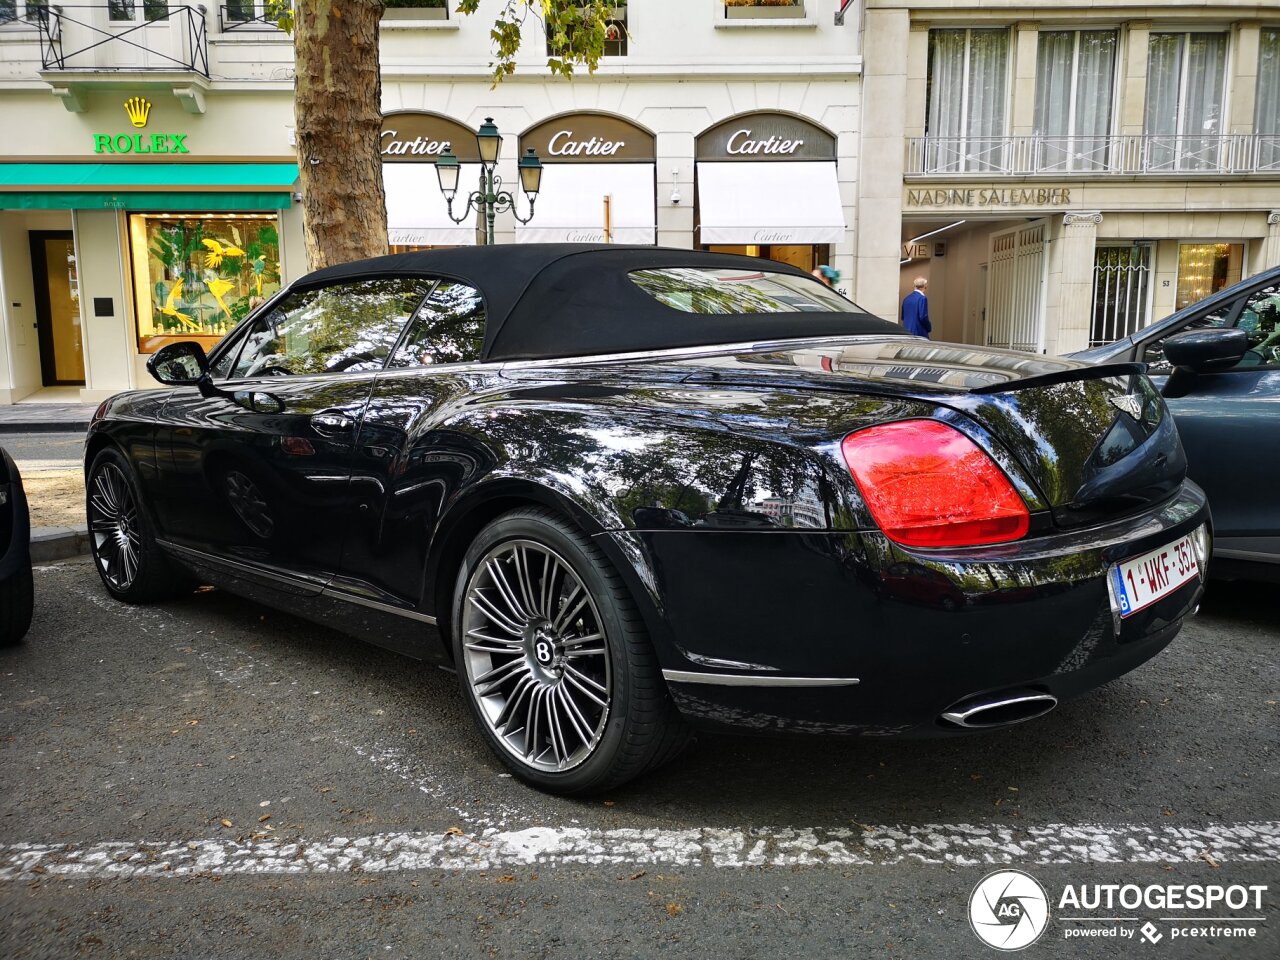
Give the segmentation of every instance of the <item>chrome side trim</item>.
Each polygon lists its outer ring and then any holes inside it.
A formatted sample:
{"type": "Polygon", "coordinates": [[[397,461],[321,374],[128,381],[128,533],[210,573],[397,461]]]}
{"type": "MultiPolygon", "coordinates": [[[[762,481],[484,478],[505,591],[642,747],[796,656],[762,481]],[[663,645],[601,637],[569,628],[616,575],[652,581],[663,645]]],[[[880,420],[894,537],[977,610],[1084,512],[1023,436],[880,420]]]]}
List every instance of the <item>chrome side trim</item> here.
{"type": "Polygon", "coordinates": [[[433,626],[437,624],[437,619],[433,616],[423,614],[349,593],[326,586],[321,592],[322,597],[333,599],[369,608],[378,611],[425,623],[433,626]]]}
{"type": "Polygon", "coordinates": [[[435,617],[369,599],[321,584],[317,581],[275,572],[263,568],[211,554],[157,538],[156,542],[161,548],[179,555],[185,555],[196,561],[226,568],[249,575],[297,587],[316,589],[314,596],[346,602],[431,625],[438,624],[435,617]]]}
{"type": "Polygon", "coordinates": [[[1213,551],[1214,556],[1226,559],[1234,559],[1272,563],[1280,562],[1280,556],[1274,553],[1268,553],[1257,551],[1218,548],[1213,551]]]}
{"type": "Polygon", "coordinates": [[[530,369],[561,366],[578,366],[655,359],[678,360],[720,354],[730,355],[738,353],[759,351],[771,348],[799,348],[803,346],[819,347],[833,343],[860,342],[866,340],[880,340],[897,335],[888,333],[880,334],[865,333],[823,337],[784,338],[768,340],[632,351],[609,354],[582,355],[573,357],[500,361],[491,361],[474,365],[489,369],[498,364],[503,371],[510,369],[530,369]]]}
{"type": "Polygon", "coordinates": [[[219,566],[250,575],[296,587],[311,588],[318,597],[323,589],[323,582],[268,570],[264,568],[218,556],[161,539],[156,539],[156,544],[165,550],[180,555],[184,555],[196,561],[215,566],[219,566]]]}
{"type": "Polygon", "coordinates": [[[783,687],[836,687],[856,685],[860,683],[860,678],[802,677],[784,677],[771,674],[715,674],[663,669],[663,676],[668,682],[729,686],[783,687]]]}

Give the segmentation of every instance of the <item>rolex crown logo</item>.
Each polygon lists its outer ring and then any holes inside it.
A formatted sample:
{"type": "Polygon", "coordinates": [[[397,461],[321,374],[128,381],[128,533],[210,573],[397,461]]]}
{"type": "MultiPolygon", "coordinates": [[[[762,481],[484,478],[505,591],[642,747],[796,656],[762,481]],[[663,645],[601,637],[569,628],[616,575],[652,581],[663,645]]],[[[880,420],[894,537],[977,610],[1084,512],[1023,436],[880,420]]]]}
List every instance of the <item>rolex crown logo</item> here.
{"type": "Polygon", "coordinates": [[[151,105],[149,101],[141,97],[133,97],[125,101],[124,107],[132,125],[138,128],[145,127],[148,121],[151,105]]]}

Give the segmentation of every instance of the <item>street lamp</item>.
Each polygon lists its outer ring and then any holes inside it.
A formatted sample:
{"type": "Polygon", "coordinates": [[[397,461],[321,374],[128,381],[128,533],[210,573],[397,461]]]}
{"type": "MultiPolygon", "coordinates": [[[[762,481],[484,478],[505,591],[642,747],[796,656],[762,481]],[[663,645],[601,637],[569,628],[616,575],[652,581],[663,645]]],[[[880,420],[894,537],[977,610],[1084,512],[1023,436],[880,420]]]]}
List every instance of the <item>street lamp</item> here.
{"type": "Polygon", "coordinates": [[[496,173],[496,166],[501,152],[502,138],[492,118],[486,118],[475,136],[482,168],[479,189],[466,196],[466,207],[459,216],[454,215],[452,205],[457,193],[461,166],[456,154],[447,149],[437,157],[436,168],[440,189],[446,200],[450,219],[460,224],[465,220],[472,210],[483,211],[485,216],[485,245],[494,244],[494,223],[496,213],[510,210],[520,223],[527,224],[533,218],[535,201],[540,188],[542,164],[534,149],[530,148],[519,158],[518,167],[521,188],[528,198],[530,211],[527,217],[522,217],[516,208],[516,197],[511,191],[502,189],[503,181],[496,173]]]}

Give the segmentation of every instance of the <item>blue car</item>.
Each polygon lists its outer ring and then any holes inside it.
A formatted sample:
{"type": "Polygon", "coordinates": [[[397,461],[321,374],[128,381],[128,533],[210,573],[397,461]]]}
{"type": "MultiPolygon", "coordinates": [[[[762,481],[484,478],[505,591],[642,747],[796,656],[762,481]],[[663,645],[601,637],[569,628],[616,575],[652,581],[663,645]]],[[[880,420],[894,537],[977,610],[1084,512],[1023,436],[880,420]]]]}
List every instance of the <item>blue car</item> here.
{"type": "Polygon", "coordinates": [[[1190,477],[1208,493],[1215,529],[1213,576],[1280,581],[1280,499],[1275,492],[1280,460],[1280,267],[1247,279],[1114,343],[1073,354],[1073,358],[1096,363],[1142,362],[1161,389],[1176,422],[1188,460],[1190,477]]]}

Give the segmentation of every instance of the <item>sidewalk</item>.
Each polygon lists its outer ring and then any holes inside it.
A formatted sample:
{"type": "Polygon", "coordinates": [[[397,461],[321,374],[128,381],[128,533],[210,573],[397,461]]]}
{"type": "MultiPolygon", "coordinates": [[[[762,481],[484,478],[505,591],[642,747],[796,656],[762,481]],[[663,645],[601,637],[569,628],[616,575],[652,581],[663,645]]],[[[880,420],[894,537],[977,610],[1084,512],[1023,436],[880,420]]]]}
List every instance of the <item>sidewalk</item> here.
{"type": "Polygon", "coordinates": [[[0,433],[63,432],[85,432],[97,405],[90,404],[32,402],[0,405],[0,433]]]}

